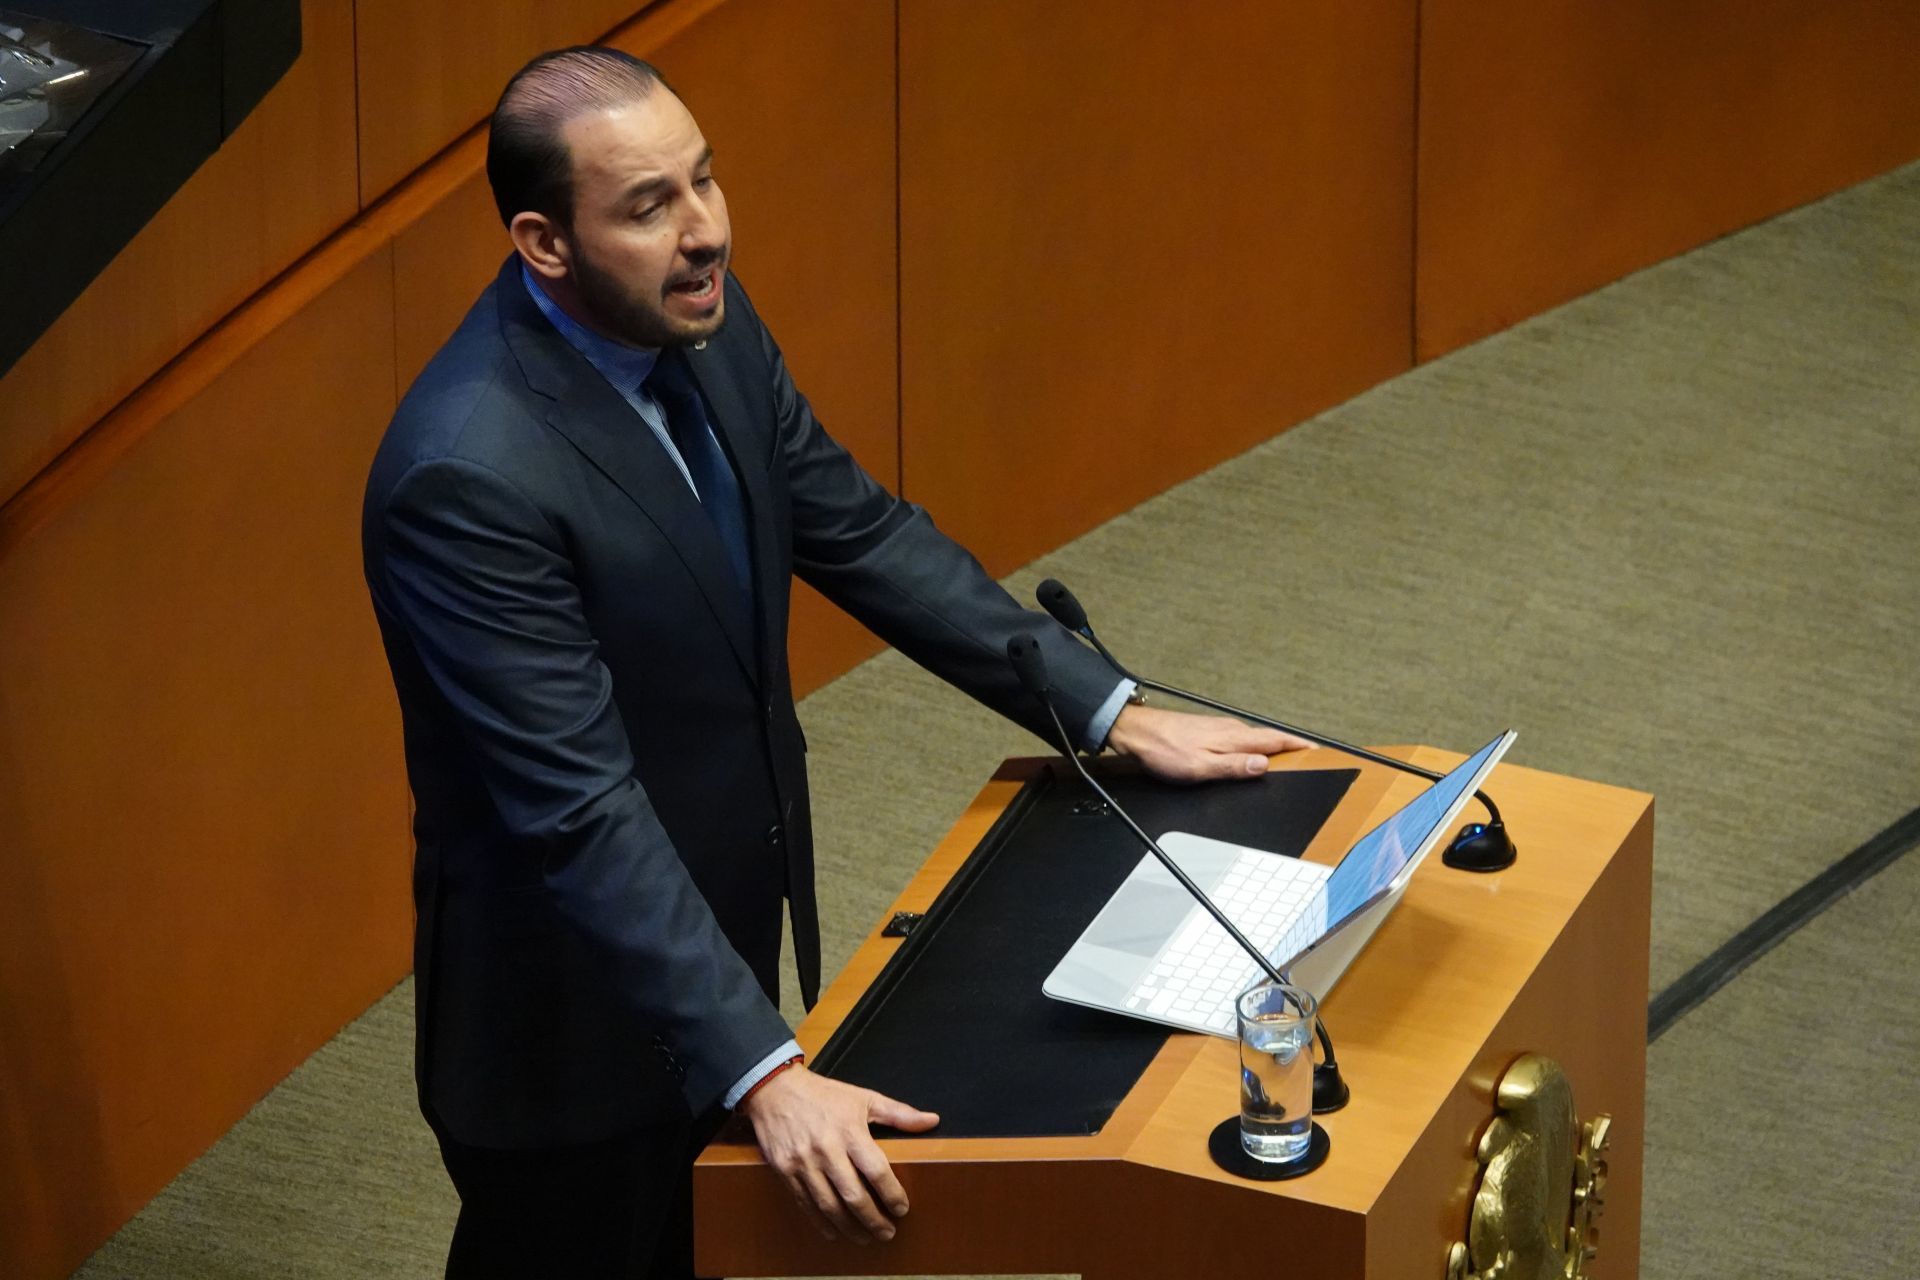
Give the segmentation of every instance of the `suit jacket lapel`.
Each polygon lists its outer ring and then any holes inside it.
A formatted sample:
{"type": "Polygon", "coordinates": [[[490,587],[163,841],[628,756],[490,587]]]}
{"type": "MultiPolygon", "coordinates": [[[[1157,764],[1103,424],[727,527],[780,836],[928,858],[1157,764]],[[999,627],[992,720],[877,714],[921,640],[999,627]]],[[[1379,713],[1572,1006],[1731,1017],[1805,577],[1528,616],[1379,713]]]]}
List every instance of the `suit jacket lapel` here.
{"type": "Polygon", "coordinates": [[[662,446],[632,408],[578,352],[556,333],[532,303],[518,277],[517,259],[510,259],[496,283],[503,328],[532,388],[553,401],[546,420],[631,499],[658,529],[687,568],[716,617],[745,676],[757,685],[759,677],[753,622],[717,531],[662,446]]]}

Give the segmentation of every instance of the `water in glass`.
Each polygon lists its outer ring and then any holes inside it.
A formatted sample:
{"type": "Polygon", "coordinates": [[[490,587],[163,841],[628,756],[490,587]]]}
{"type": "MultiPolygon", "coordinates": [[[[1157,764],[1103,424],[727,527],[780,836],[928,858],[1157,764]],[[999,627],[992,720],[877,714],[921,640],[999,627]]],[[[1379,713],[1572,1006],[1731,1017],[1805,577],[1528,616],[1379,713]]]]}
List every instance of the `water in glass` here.
{"type": "Polygon", "coordinates": [[[1292,1161],[1303,1155],[1310,1143],[1312,1120],[1312,1023],[1291,1010],[1274,1010],[1241,1017],[1241,1136],[1244,1149],[1258,1160],[1273,1162],[1292,1161]]]}

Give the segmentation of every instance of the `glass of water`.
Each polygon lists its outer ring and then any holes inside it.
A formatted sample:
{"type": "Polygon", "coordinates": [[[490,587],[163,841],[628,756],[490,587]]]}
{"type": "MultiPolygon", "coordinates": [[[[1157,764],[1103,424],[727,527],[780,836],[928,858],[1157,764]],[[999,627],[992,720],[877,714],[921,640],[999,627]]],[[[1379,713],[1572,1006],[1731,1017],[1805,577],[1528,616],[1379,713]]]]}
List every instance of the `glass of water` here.
{"type": "Polygon", "coordinates": [[[1317,1004],[1310,991],[1266,981],[1242,994],[1237,1003],[1240,1044],[1241,1109],[1240,1124],[1242,1146],[1253,1158],[1267,1162],[1287,1162],[1303,1157],[1311,1141],[1314,1018],[1317,1004]]]}

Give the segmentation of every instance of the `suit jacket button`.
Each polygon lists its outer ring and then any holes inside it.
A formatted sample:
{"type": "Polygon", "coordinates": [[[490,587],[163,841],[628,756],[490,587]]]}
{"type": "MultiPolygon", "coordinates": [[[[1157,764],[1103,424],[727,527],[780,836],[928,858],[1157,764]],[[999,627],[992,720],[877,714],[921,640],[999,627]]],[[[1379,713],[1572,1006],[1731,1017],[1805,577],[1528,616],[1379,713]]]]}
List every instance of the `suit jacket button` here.
{"type": "Polygon", "coordinates": [[[770,847],[778,848],[783,844],[784,838],[782,828],[775,824],[767,830],[765,837],[766,842],[770,847]]]}

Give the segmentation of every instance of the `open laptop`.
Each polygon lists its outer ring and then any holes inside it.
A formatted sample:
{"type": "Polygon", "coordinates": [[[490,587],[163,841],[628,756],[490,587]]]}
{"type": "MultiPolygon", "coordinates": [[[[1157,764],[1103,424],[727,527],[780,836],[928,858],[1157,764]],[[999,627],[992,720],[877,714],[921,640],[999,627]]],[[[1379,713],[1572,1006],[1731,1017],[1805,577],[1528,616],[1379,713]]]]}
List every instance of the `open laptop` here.
{"type": "MultiPolygon", "coordinates": [[[[1507,730],[1359,840],[1333,867],[1174,831],[1160,838],[1161,847],[1285,976],[1322,999],[1401,898],[1417,866],[1443,837],[1516,737],[1507,730]]],[[[1238,1036],[1233,1004],[1239,994],[1265,977],[1260,968],[1149,852],[1135,867],[1042,985],[1049,997],[1190,1030],[1230,1037],[1238,1036]]]]}

